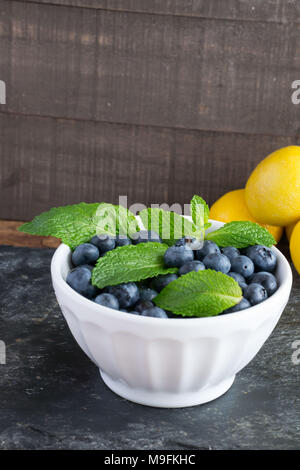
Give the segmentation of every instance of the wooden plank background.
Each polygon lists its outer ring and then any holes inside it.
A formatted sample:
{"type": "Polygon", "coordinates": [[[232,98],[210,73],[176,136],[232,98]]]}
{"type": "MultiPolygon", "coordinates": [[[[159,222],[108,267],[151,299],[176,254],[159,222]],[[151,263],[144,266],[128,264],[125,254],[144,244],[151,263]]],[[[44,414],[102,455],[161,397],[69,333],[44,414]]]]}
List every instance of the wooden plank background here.
{"type": "MultiPolygon", "coordinates": [[[[124,11],[140,13],[150,13],[208,18],[221,19],[240,19],[248,21],[293,22],[299,22],[300,12],[300,7],[299,2],[291,0],[185,0],[50,0],[37,0],[41,3],[72,6],[97,9],[104,9],[114,11],[124,11]]],[[[36,0],[32,0],[35,4],[36,0]]]]}
{"type": "Polygon", "coordinates": [[[84,201],[90,202],[99,201],[117,202],[119,195],[128,195],[128,203],[187,203],[195,192],[200,194],[211,203],[227,190],[243,187],[249,173],[263,157],[280,146],[300,143],[300,107],[291,103],[291,83],[300,77],[300,53],[299,2],[279,0],[252,1],[234,0],[222,1],[170,0],[56,0],[14,1],[0,0],[0,78],[7,84],[7,105],[0,105],[0,219],[28,220],[36,214],[53,206],[84,201]]]}

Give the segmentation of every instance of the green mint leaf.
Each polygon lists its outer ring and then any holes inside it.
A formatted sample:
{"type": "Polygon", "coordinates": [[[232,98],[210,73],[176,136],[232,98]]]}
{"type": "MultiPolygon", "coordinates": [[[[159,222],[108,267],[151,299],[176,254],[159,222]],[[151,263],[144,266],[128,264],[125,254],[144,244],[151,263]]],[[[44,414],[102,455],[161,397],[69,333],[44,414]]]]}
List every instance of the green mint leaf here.
{"type": "Polygon", "coordinates": [[[96,233],[96,227],[94,221],[94,216],[99,206],[99,203],[89,204],[83,202],[79,204],[53,208],[37,216],[30,222],[24,224],[17,230],[34,235],[47,236],[51,236],[59,238],[72,249],[81,243],[89,241],[96,233]]]}
{"type": "Polygon", "coordinates": [[[115,236],[121,234],[126,236],[130,236],[137,231],[139,231],[139,227],[134,215],[127,209],[119,205],[115,205],[107,203],[101,203],[95,213],[94,222],[96,225],[96,232],[98,235],[105,234],[112,236],[115,236]]]}
{"type": "Polygon", "coordinates": [[[155,242],[149,242],[147,243],[141,243],[137,245],[127,245],[108,252],[102,257],[98,261],[92,273],[92,283],[100,288],[128,282],[135,282],[162,274],[174,273],[177,272],[177,268],[164,268],[164,254],[168,247],[167,245],[155,242]]]}
{"type": "Polygon", "coordinates": [[[176,314],[184,316],[197,316],[199,317],[216,315],[240,302],[242,298],[242,293],[241,289],[236,281],[223,273],[212,270],[206,270],[197,272],[191,272],[173,281],[164,288],[153,300],[156,305],[166,310],[169,310],[176,314]]]}
{"type": "Polygon", "coordinates": [[[224,226],[217,230],[206,235],[206,239],[215,242],[219,246],[225,247],[226,246],[233,246],[237,248],[244,248],[252,245],[261,244],[270,247],[276,243],[276,241],[272,235],[268,230],[256,223],[248,221],[234,221],[224,225],[224,226]]]}
{"type": "Polygon", "coordinates": [[[192,219],[194,223],[200,230],[202,229],[203,233],[203,237],[204,239],[205,229],[209,228],[211,225],[209,222],[209,207],[205,201],[204,200],[204,199],[197,195],[194,195],[191,201],[191,213],[192,219]]]}
{"type": "Polygon", "coordinates": [[[175,241],[185,236],[192,236],[196,238],[203,239],[203,230],[196,227],[195,224],[182,216],[176,213],[157,208],[149,208],[140,212],[139,215],[146,229],[153,230],[158,233],[161,239],[170,246],[174,244],[175,241]]]}
{"type": "Polygon", "coordinates": [[[96,234],[106,234],[112,236],[122,233],[128,234],[139,229],[134,215],[121,206],[116,206],[104,203],[100,203],[88,204],[83,202],[78,204],[54,208],[37,216],[30,222],[24,224],[17,230],[34,235],[47,236],[51,236],[59,238],[72,249],[82,243],[87,242],[96,234]]]}

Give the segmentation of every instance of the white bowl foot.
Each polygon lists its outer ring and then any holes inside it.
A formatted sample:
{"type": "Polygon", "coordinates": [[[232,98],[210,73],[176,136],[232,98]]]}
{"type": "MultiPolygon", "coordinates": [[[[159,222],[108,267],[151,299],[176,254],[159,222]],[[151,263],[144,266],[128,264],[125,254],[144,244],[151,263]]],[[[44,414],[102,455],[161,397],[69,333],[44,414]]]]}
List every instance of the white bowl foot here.
{"type": "Polygon", "coordinates": [[[177,408],[193,406],[203,404],[219,397],[229,390],[234,381],[235,376],[233,376],[216,385],[194,392],[179,392],[181,393],[164,392],[148,391],[141,389],[131,388],[123,382],[113,379],[100,369],[100,374],[105,384],[115,393],[123,398],[139,404],[155,407],[168,408],[177,408]]]}

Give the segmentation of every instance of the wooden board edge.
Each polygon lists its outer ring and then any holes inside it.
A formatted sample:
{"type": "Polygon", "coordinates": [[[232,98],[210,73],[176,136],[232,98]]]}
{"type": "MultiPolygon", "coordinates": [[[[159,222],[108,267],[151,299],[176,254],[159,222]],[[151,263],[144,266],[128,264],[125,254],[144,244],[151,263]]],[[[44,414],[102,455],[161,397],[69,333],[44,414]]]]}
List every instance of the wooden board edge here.
{"type": "Polygon", "coordinates": [[[0,245],[6,245],[23,247],[40,248],[55,248],[59,246],[60,240],[53,237],[46,237],[36,236],[24,233],[17,230],[24,222],[22,221],[0,220],[0,245]]]}

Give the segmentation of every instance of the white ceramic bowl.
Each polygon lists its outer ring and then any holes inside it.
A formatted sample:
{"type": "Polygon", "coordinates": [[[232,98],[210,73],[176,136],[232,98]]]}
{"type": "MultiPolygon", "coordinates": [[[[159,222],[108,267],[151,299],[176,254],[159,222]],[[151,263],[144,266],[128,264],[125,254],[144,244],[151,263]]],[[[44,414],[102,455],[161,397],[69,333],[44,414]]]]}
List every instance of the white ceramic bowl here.
{"type": "MultiPolygon", "coordinates": [[[[101,306],[81,296],[68,286],[65,280],[70,268],[71,251],[68,247],[62,243],[54,254],[51,267],[53,285],[57,299],[71,332],[82,349],[99,368],[102,378],[108,387],[122,397],[141,404],[159,407],[181,407],[197,405],[213,400],[227,391],[233,383],[236,374],[252,360],[269,336],[277,323],[288,300],[292,283],[292,273],[288,262],[279,250],[273,248],[278,260],[278,264],[276,274],[280,285],[278,290],[267,300],[246,310],[220,316],[188,319],[162,319],[137,316],[101,306]]],[[[224,224],[212,221],[211,231],[224,224]]]]}

